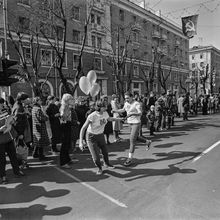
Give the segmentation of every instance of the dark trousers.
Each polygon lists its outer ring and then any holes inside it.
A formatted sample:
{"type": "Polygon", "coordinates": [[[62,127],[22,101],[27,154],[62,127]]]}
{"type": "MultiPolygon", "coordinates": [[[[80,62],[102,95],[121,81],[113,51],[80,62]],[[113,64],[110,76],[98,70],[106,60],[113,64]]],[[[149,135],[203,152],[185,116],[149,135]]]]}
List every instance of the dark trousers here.
{"type": "Polygon", "coordinates": [[[155,122],[149,122],[149,125],[150,135],[153,135],[155,130],[154,123],[155,122]]]}
{"type": "Polygon", "coordinates": [[[60,158],[60,164],[61,166],[66,164],[70,162],[71,160],[69,155],[69,151],[71,147],[71,124],[72,123],[69,122],[61,124],[62,138],[61,142],[62,144],[61,143],[60,158]]]}
{"type": "Polygon", "coordinates": [[[9,157],[13,170],[14,174],[17,174],[19,171],[19,166],[18,161],[16,156],[16,152],[15,148],[14,143],[12,140],[11,142],[4,144],[0,144],[0,177],[6,176],[6,152],[9,157]]]}
{"type": "Polygon", "coordinates": [[[100,150],[101,150],[105,164],[108,165],[109,165],[108,151],[106,145],[104,134],[96,134],[88,133],[87,131],[86,137],[87,143],[91,154],[94,162],[97,167],[101,169],[102,165],[101,166],[100,155],[99,156],[100,150]]]}

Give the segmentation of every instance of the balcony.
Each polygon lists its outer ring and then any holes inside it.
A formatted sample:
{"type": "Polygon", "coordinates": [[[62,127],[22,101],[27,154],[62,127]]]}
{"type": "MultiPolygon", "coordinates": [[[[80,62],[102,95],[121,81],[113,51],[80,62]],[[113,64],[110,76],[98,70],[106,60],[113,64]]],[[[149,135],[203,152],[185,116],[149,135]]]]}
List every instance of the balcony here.
{"type": "Polygon", "coordinates": [[[135,31],[141,31],[142,29],[141,25],[140,24],[136,22],[136,24],[135,22],[132,26],[132,30],[135,31]]]}
{"type": "Polygon", "coordinates": [[[161,49],[161,51],[162,55],[167,56],[168,54],[168,50],[167,46],[163,46],[161,49]]]}
{"type": "Polygon", "coordinates": [[[161,39],[163,41],[167,41],[168,39],[167,35],[166,34],[162,34],[161,39]]]}
{"type": "Polygon", "coordinates": [[[105,5],[104,4],[100,2],[94,1],[94,4],[92,9],[101,13],[105,13],[105,5]]]}
{"type": "Polygon", "coordinates": [[[161,37],[159,31],[153,31],[152,36],[152,38],[160,39],[161,37]]]}
{"type": "Polygon", "coordinates": [[[103,25],[99,25],[95,23],[92,23],[91,26],[91,32],[94,32],[102,35],[106,35],[106,30],[104,26],[103,25]]]}

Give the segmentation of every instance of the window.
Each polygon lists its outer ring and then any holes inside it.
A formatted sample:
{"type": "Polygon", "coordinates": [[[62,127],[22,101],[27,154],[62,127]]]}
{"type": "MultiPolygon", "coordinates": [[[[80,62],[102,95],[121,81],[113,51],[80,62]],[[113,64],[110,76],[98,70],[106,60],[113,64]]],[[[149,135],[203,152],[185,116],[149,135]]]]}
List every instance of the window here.
{"type": "MultiPolygon", "coordinates": [[[[67,52],[65,52],[64,58],[63,62],[62,67],[67,67],[67,52]]],[[[58,57],[58,65],[60,65],[60,60],[58,57]]],[[[61,57],[62,55],[62,51],[60,51],[61,57]]]]}
{"type": "Polygon", "coordinates": [[[48,37],[52,36],[51,35],[51,29],[50,25],[42,22],[40,22],[40,29],[43,34],[43,36],[46,35],[48,37]]]}
{"type": "Polygon", "coordinates": [[[203,59],[203,54],[201,53],[200,55],[200,59],[203,59]]]}
{"type": "Polygon", "coordinates": [[[73,43],[79,44],[80,42],[80,31],[74,30],[73,31],[73,43]]]}
{"type": "Polygon", "coordinates": [[[25,33],[29,32],[30,20],[29,18],[23,17],[19,17],[19,28],[21,32],[25,33]]]}
{"type": "Polygon", "coordinates": [[[51,66],[52,62],[52,52],[50,50],[42,49],[41,52],[41,65],[44,66],[51,66]]]}
{"type": "Polygon", "coordinates": [[[124,37],[125,34],[124,29],[123,27],[120,27],[120,31],[121,37],[124,37]]]}
{"type": "Polygon", "coordinates": [[[195,58],[195,55],[192,55],[192,60],[196,59],[195,58]]]}
{"type": "Polygon", "coordinates": [[[100,71],[102,70],[102,59],[97,57],[95,57],[94,60],[94,69],[100,71]]]}
{"type": "Polygon", "coordinates": [[[30,47],[23,47],[24,57],[27,64],[31,64],[31,52],[30,47]]]}
{"type": "Polygon", "coordinates": [[[95,23],[95,15],[93,14],[91,14],[91,23],[95,23]]]}
{"type": "Polygon", "coordinates": [[[77,20],[79,21],[80,19],[80,8],[75,6],[73,6],[72,9],[72,19],[77,20]]]}
{"type": "Polygon", "coordinates": [[[139,89],[139,83],[135,82],[133,84],[133,88],[135,89],[139,89]]]}
{"type": "Polygon", "coordinates": [[[120,21],[124,21],[124,11],[120,9],[119,12],[119,17],[120,21]]]}
{"type": "Polygon", "coordinates": [[[96,48],[96,38],[93,34],[92,39],[92,47],[96,48]]]}
{"type": "Polygon", "coordinates": [[[196,63],[192,63],[192,68],[193,70],[196,66],[196,63]]]}
{"type": "Polygon", "coordinates": [[[137,21],[137,17],[135,16],[133,16],[133,21],[136,22],[137,21]]]}
{"type": "Polygon", "coordinates": [[[137,65],[134,65],[133,68],[133,75],[135,76],[139,76],[139,69],[137,65]]]}
{"type": "Polygon", "coordinates": [[[97,24],[100,25],[101,25],[101,17],[99,16],[97,16],[97,24]]]}
{"type": "Polygon", "coordinates": [[[30,5],[30,0],[19,0],[18,2],[25,5],[30,5]]]}
{"type": "Polygon", "coordinates": [[[174,81],[178,81],[178,76],[176,72],[174,75],[174,81]]]}
{"type": "Polygon", "coordinates": [[[133,32],[133,41],[135,42],[139,42],[139,33],[137,32],[133,32]]]}
{"type": "Polygon", "coordinates": [[[57,26],[56,29],[56,36],[58,40],[62,40],[63,38],[63,28],[59,26],[57,26]]]}
{"type": "Polygon", "coordinates": [[[101,37],[97,37],[97,48],[102,48],[102,38],[101,37]]]}
{"type": "Polygon", "coordinates": [[[73,69],[77,69],[79,62],[79,55],[77,54],[73,54],[73,69]]]}
{"type": "Polygon", "coordinates": [[[136,58],[138,55],[138,49],[133,49],[133,56],[136,58]]]}

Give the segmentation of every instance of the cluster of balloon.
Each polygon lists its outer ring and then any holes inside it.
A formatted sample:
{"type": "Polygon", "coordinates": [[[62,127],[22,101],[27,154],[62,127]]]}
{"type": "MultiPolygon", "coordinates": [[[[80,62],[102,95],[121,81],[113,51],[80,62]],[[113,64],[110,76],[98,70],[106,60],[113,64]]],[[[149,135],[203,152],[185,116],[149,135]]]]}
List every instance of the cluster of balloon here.
{"type": "Polygon", "coordinates": [[[82,76],[79,81],[79,86],[82,91],[87,95],[90,93],[91,96],[94,97],[100,92],[100,87],[98,83],[96,83],[97,77],[96,72],[94,70],[90,70],[87,75],[88,76],[82,76]]]}

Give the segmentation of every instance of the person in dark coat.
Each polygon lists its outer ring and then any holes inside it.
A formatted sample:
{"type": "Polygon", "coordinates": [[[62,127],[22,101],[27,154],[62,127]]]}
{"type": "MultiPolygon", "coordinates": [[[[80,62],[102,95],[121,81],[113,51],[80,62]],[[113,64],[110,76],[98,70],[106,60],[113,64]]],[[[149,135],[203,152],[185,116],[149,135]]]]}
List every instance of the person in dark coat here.
{"type": "Polygon", "coordinates": [[[24,176],[24,174],[19,168],[19,164],[16,156],[16,152],[13,139],[12,130],[8,130],[10,131],[6,132],[7,127],[5,122],[6,118],[10,117],[8,110],[5,107],[4,109],[5,100],[2,98],[0,98],[0,184],[6,184],[8,181],[6,177],[6,152],[9,157],[12,167],[13,171],[16,176],[24,176]]]}
{"type": "Polygon", "coordinates": [[[46,113],[49,118],[50,125],[52,134],[51,142],[52,144],[52,148],[53,152],[58,152],[57,145],[57,144],[61,143],[61,139],[60,132],[61,132],[60,125],[60,121],[59,117],[60,117],[59,109],[57,105],[55,105],[55,97],[53,96],[48,96],[47,100],[48,102],[48,104],[45,111],[46,111],[46,113]]]}
{"type": "Polygon", "coordinates": [[[40,98],[41,97],[35,97],[33,100],[32,118],[33,124],[33,144],[34,148],[33,157],[35,158],[39,158],[39,160],[41,160],[45,159],[44,153],[44,149],[50,145],[50,143],[48,135],[46,126],[46,122],[48,119],[48,117],[44,113],[41,108],[42,102],[40,98]]]}
{"type": "Polygon", "coordinates": [[[65,169],[69,169],[72,167],[69,165],[75,162],[71,159],[69,154],[73,138],[73,133],[72,135],[75,126],[79,126],[80,122],[79,124],[76,113],[73,109],[74,104],[74,100],[71,94],[65,93],[62,97],[60,110],[61,124],[61,139],[62,141],[60,155],[60,166],[65,169]]]}
{"type": "Polygon", "coordinates": [[[183,120],[188,120],[188,113],[190,105],[190,103],[189,96],[190,96],[189,92],[187,92],[183,100],[183,107],[184,109],[183,120]]]}
{"type": "MultiPolygon", "coordinates": [[[[106,135],[106,140],[107,144],[111,144],[109,140],[110,133],[111,134],[113,134],[113,128],[111,120],[110,122],[109,120],[105,126],[104,131],[105,137],[106,135]]],[[[101,99],[101,102],[102,100],[105,104],[107,113],[108,113],[110,117],[114,117],[113,116],[112,110],[111,103],[108,102],[108,98],[107,96],[103,96],[101,99]]]]}
{"type": "Polygon", "coordinates": [[[14,116],[15,124],[14,122],[14,127],[18,135],[18,139],[24,139],[24,133],[26,128],[27,130],[28,124],[28,120],[26,112],[23,105],[25,101],[28,97],[28,95],[22,92],[19,92],[17,96],[16,101],[12,109],[12,113],[14,116]]]}

